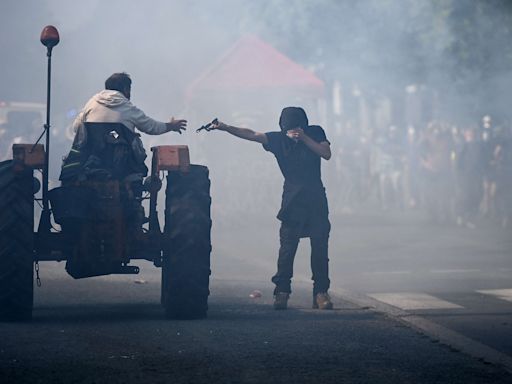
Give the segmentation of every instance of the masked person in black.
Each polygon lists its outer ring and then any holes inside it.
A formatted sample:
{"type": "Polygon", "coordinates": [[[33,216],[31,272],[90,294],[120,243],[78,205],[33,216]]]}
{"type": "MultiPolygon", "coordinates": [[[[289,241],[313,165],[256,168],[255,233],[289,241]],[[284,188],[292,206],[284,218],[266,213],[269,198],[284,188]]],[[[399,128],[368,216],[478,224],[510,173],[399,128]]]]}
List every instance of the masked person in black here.
{"type": "Polygon", "coordinates": [[[324,309],[332,309],[333,305],[328,294],[330,283],[328,275],[328,241],[330,229],[330,223],[328,219],[328,205],[324,187],[321,178],[321,158],[329,160],[331,156],[330,144],[322,127],[314,125],[309,125],[307,116],[304,110],[298,107],[288,107],[283,109],[279,122],[281,131],[262,133],[245,128],[230,126],[218,121],[212,128],[225,131],[237,137],[263,144],[264,149],[274,154],[284,178],[282,205],[277,217],[281,221],[280,236],[280,246],[277,272],[271,280],[276,286],[274,293],[274,309],[286,309],[291,290],[291,279],[293,275],[293,263],[300,238],[309,237],[311,244],[311,264],[314,284],[313,291],[313,308],[324,309]]]}

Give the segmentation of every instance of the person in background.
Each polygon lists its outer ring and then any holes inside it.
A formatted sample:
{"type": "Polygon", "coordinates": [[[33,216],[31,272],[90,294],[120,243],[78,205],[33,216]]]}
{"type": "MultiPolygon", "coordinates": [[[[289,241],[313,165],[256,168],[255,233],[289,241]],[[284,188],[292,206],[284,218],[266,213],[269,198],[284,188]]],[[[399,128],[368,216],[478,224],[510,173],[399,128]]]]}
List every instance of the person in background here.
{"type": "Polygon", "coordinates": [[[506,228],[510,226],[510,222],[512,218],[512,129],[509,127],[503,127],[500,133],[499,141],[494,153],[494,157],[496,164],[496,202],[497,210],[502,227],[506,228]]]}
{"type": "Polygon", "coordinates": [[[440,124],[436,122],[430,125],[420,145],[420,167],[423,177],[423,184],[424,204],[430,221],[434,224],[447,224],[451,221],[453,194],[452,175],[452,155],[453,145],[451,139],[451,132],[440,124]]]}
{"type": "Polygon", "coordinates": [[[457,157],[457,162],[456,166],[459,189],[459,199],[457,221],[458,226],[463,225],[471,229],[475,228],[475,221],[477,217],[480,204],[483,197],[483,185],[485,168],[483,148],[480,141],[476,139],[475,129],[469,128],[464,131],[464,142],[460,152],[457,157]]]}

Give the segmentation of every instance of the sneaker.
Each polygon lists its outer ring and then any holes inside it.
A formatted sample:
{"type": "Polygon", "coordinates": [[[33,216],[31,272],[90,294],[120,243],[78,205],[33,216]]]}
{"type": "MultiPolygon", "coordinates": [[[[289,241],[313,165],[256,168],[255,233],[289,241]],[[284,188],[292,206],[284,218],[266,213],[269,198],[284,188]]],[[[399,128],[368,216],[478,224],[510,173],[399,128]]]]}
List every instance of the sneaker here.
{"type": "Polygon", "coordinates": [[[287,304],[289,297],[289,293],[283,292],[277,292],[274,296],[274,303],[273,305],[275,310],[283,310],[287,309],[287,304]]]}
{"type": "Polygon", "coordinates": [[[330,298],[329,294],[325,293],[319,293],[315,295],[313,302],[313,309],[329,310],[333,309],[333,304],[330,298]]]}

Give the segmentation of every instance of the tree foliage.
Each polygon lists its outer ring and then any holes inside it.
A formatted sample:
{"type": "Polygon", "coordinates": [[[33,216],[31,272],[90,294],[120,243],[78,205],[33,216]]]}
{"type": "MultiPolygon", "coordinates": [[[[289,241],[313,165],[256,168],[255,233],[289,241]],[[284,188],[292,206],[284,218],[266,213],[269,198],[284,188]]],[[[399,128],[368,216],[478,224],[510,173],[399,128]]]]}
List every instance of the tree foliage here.
{"type": "Polygon", "coordinates": [[[241,28],[258,33],[295,59],[315,69],[325,79],[338,79],[354,81],[367,87],[389,91],[414,83],[424,84],[453,99],[457,99],[469,109],[501,110],[505,108],[504,99],[509,97],[512,84],[512,2],[505,0],[438,0],[428,1],[406,0],[367,0],[355,1],[315,0],[273,0],[264,2],[252,2],[241,24],[241,28]]]}

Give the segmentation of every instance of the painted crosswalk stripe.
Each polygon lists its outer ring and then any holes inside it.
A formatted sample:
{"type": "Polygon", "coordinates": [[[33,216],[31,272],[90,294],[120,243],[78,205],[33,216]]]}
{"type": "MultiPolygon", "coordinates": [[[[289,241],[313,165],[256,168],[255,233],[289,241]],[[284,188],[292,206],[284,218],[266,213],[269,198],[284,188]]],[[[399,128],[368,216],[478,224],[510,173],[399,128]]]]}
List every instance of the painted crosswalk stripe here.
{"type": "Polygon", "coordinates": [[[449,309],[464,308],[457,304],[446,301],[424,293],[375,293],[367,295],[377,300],[404,310],[436,309],[449,309]]]}
{"type": "Polygon", "coordinates": [[[363,272],[363,274],[368,275],[385,275],[389,274],[394,275],[409,274],[412,272],[408,270],[397,270],[395,271],[375,271],[363,272]]]}
{"type": "Polygon", "coordinates": [[[512,302],[512,289],[495,289],[493,290],[477,290],[477,292],[488,295],[491,295],[499,298],[500,299],[512,302]]]}
{"type": "Polygon", "coordinates": [[[466,273],[473,273],[480,272],[480,269],[433,269],[435,270],[430,270],[431,273],[444,274],[454,274],[461,273],[459,274],[466,273]]]}

